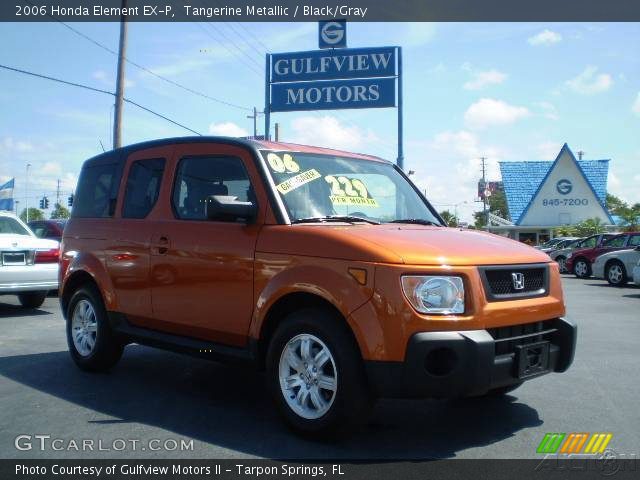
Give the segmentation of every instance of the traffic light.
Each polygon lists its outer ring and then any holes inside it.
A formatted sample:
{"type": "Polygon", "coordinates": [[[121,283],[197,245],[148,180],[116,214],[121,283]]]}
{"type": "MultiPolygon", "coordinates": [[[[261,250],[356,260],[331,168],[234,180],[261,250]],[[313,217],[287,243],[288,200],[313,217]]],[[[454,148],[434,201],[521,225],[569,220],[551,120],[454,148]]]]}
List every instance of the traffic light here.
{"type": "Polygon", "coordinates": [[[71,207],[73,206],[74,196],[74,194],[71,194],[68,198],[68,206],[71,207]]]}
{"type": "Polygon", "coordinates": [[[43,209],[48,209],[49,207],[49,200],[46,196],[44,197],[43,198],[43,209]]]}
{"type": "Polygon", "coordinates": [[[45,208],[44,205],[44,196],[41,200],[40,198],[39,205],[39,207],[41,210],[45,208]]]}

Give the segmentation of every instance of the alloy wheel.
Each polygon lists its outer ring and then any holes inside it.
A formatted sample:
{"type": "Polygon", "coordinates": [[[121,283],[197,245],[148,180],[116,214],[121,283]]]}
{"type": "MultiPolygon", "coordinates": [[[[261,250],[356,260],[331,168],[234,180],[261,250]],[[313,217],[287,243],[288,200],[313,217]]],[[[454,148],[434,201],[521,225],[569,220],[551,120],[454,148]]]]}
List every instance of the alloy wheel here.
{"type": "Polygon", "coordinates": [[[623,277],[623,272],[621,266],[617,264],[614,264],[609,267],[608,272],[608,277],[609,281],[613,284],[618,284],[622,281],[623,277]]]}
{"type": "Polygon", "coordinates": [[[325,343],[315,336],[310,334],[298,334],[285,344],[281,353],[279,364],[279,381],[282,395],[289,407],[299,416],[306,419],[318,419],[327,413],[335,400],[337,389],[337,370],[333,355],[325,343]]]}
{"type": "Polygon", "coordinates": [[[79,354],[84,357],[90,356],[95,346],[97,334],[97,320],[95,311],[91,303],[85,299],[81,299],[75,306],[72,317],[71,333],[74,346],[79,354]]]}

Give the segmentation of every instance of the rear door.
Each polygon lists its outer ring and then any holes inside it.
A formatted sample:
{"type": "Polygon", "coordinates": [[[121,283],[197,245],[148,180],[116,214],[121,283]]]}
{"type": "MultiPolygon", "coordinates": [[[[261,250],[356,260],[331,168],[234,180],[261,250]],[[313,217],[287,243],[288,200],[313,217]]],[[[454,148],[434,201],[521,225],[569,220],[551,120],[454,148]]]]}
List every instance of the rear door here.
{"type": "Polygon", "coordinates": [[[267,205],[266,195],[250,152],[242,147],[213,143],[177,144],[172,161],[172,185],[161,201],[166,210],[162,220],[154,223],[152,246],[152,299],[155,328],[186,336],[237,346],[245,345],[254,304],[253,291],[253,276],[255,248],[259,230],[264,221],[267,205]],[[205,200],[210,195],[225,195],[237,197],[241,201],[257,202],[259,211],[256,221],[249,224],[242,221],[212,221],[206,219],[205,200]]]}
{"type": "Polygon", "coordinates": [[[150,280],[150,254],[153,226],[157,219],[155,212],[167,162],[171,157],[173,146],[164,146],[134,152],[127,158],[124,168],[122,186],[118,199],[110,242],[105,250],[107,267],[117,299],[118,311],[125,314],[132,324],[150,327],[152,314],[150,280]]]}

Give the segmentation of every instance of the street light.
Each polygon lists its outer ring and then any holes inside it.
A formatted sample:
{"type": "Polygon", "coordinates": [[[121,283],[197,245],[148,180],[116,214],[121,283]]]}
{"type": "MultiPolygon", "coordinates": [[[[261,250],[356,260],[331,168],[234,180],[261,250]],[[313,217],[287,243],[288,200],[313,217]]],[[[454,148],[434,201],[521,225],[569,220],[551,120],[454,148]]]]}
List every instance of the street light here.
{"type": "Polygon", "coordinates": [[[27,163],[26,168],[26,172],[25,193],[25,197],[26,219],[26,223],[30,222],[29,221],[29,199],[28,195],[29,195],[28,191],[29,181],[29,169],[31,166],[31,164],[27,163]]]}

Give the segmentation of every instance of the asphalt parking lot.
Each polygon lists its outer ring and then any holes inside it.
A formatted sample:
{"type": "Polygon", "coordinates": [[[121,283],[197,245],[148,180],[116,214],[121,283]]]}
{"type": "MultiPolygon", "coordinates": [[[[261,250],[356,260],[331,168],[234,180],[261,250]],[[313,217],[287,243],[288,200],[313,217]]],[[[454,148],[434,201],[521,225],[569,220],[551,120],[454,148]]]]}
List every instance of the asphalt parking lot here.
{"type": "Polygon", "coordinates": [[[423,400],[379,401],[369,424],[346,439],[330,443],[311,442],[292,435],[279,420],[268,398],[262,375],[249,370],[212,363],[135,345],[128,347],[119,365],[110,374],[90,374],[79,371],[72,363],[67,352],[63,321],[56,297],[49,297],[41,309],[31,313],[21,310],[12,296],[0,298],[0,458],[160,458],[164,457],[318,459],[534,458],[536,447],[546,432],[613,432],[610,448],[621,454],[640,454],[640,422],[638,368],[640,337],[640,287],[613,288],[598,279],[580,280],[567,276],[563,279],[569,315],[579,323],[578,349],[573,367],[565,374],[553,374],[533,380],[503,399],[478,398],[449,401],[423,400]],[[14,445],[17,435],[51,435],[42,452],[33,436],[31,449],[17,450],[14,445]],[[70,441],[80,442],[86,439],[94,441],[94,451],[77,452],[70,441]],[[180,441],[193,441],[192,449],[180,452],[180,441]],[[63,450],[51,449],[52,439],[62,439],[55,445],[63,450]],[[171,450],[151,450],[164,445],[171,450]],[[122,439],[128,444],[122,451],[122,439]]]}

